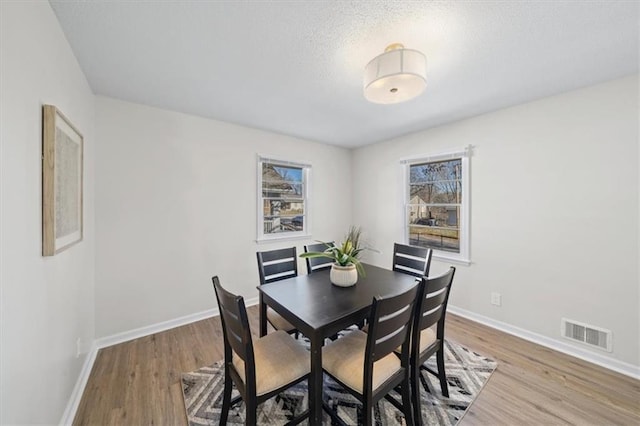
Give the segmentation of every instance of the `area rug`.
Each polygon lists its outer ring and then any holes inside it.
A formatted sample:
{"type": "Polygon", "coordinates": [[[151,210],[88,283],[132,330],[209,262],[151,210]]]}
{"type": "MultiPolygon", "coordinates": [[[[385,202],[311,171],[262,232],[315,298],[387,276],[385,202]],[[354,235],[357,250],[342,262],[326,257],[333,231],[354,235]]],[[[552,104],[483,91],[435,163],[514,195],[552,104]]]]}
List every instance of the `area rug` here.
{"type": "MultiPolygon", "coordinates": [[[[453,425],[457,424],[479,393],[497,366],[496,362],[471,351],[452,341],[445,341],[445,364],[449,388],[450,398],[442,396],[438,379],[424,371],[421,378],[423,389],[421,393],[423,422],[429,425],[453,425]]],[[[210,366],[182,375],[182,385],[187,417],[190,426],[205,425],[218,425],[221,411],[224,380],[224,368],[221,360],[210,366]]],[[[308,405],[307,383],[303,382],[262,404],[258,407],[258,423],[262,425],[282,425],[305,410],[308,405]]],[[[338,384],[325,375],[324,380],[324,398],[347,424],[358,425],[361,418],[361,404],[338,384]]],[[[376,425],[404,425],[404,416],[392,405],[383,398],[374,409],[376,425]]],[[[228,425],[244,425],[244,404],[240,402],[229,411],[228,425]]],[[[424,364],[435,370],[436,357],[434,356],[424,364]]],[[[323,425],[332,425],[330,416],[324,412],[323,425]]],[[[233,397],[238,394],[234,388],[233,397]]]]}

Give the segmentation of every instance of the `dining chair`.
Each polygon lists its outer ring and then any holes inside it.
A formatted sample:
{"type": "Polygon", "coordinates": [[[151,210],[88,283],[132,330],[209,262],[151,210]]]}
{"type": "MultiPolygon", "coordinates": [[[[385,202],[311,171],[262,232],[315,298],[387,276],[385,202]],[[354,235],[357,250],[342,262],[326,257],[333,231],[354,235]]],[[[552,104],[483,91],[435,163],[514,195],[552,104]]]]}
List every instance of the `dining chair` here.
{"type": "Polygon", "coordinates": [[[429,272],[432,254],[432,249],[430,248],[413,246],[396,243],[394,244],[393,261],[393,270],[421,278],[424,276],[428,276],[429,272]]]}
{"type": "MultiPolygon", "coordinates": [[[[268,251],[256,252],[260,282],[261,286],[262,285],[297,276],[298,272],[296,250],[296,246],[292,247],[268,251]]],[[[260,293],[260,309],[261,315],[266,311],[266,317],[269,323],[277,330],[283,330],[290,334],[295,334],[296,338],[298,337],[298,330],[290,323],[270,307],[264,307],[260,293]]],[[[266,335],[267,329],[260,329],[260,336],[266,335]]]]}
{"type": "MultiPolygon", "coordinates": [[[[315,258],[306,258],[306,263],[308,275],[312,273],[312,272],[331,268],[333,262],[330,258],[320,257],[315,258]]],[[[312,252],[324,252],[327,248],[327,244],[333,247],[334,241],[326,243],[319,243],[315,244],[305,245],[304,248],[305,253],[312,252]]]]}
{"type": "MultiPolygon", "coordinates": [[[[230,407],[242,399],[246,406],[245,425],[256,425],[258,405],[296,384],[308,378],[310,373],[310,354],[303,346],[282,330],[271,333],[254,341],[252,337],[245,305],[243,297],[232,294],[222,287],[218,277],[214,276],[212,280],[218,304],[222,324],[224,344],[224,364],[225,370],[222,409],[220,417],[220,425],[226,425],[230,407]],[[231,399],[233,383],[240,393],[240,398],[231,399]]],[[[309,412],[307,410],[291,420],[288,424],[297,424],[308,417],[309,412]]]]}
{"type": "MultiPolygon", "coordinates": [[[[358,330],[351,331],[340,338],[327,344],[323,349],[323,370],[354,396],[363,404],[362,419],[358,419],[359,424],[371,425],[373,418],[373,405],[383,397],[404,413],[406,424],[413,425],[410,397],[409,332],[419,289],[423,284],[423,280],[403,293],[386,298],[374,297],[370,313],[368,333],[358,330]],[[401,386],[402,403],[388,395],[397,386],[401,386]],[[399,345],[403,349],[399,357],[394,351],[399,345]]],[[[327,411],[336,422],[343,423],[336,412],[327,407],[327,411]]]]}
{"type": "Polygon", "coordinates": [[[418,301],[415,311],[411,334],[411,351],[410,355],[411,377],[411,389],[412,403],[416,424],[421,425],[422,421],[420,404],[421,370],[425,370],[434,375],[438,378],[443,396],[449,397],[448,387],[444,362],[444,341],[446,310],[451,287],[455,273],[455,267],[451,267],[446,273],[434,278],[424,277],[422,286],[418,294],[418,301]],[[423,365],[425,361],[435,353],[437,358],[437,372],[423,365]]]}

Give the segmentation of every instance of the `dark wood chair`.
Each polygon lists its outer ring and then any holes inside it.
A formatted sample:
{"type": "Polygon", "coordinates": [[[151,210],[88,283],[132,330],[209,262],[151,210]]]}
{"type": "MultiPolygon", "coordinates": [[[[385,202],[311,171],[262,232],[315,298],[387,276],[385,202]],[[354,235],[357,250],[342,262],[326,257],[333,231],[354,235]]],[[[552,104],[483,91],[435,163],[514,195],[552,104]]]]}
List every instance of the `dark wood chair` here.
{"type": "Polygon", "coordinates": [[[393,270],[421,278],[424,276],[428,276],[429,272],[432,254],[432,249],[430,248],[412,246],[395,243],[394,245],[393,262],[393,270]]]}
{"type": "MultiPolygon", "coordinates": [[[[280,393],[287,388],[308,378],[310,373],[310,359],[309,352],[289,335],[280,330],[253,341],[248,320],[244,299],[225,290],[221,285],[217,276],[212,279],[220,312],[224,341],[224,360],[225,372],[223,398],[220,425],[226,425],[230,407],[240,400],[245,402],[246,410],[245,425],[257,425],[257,406],[272,397],[280,393]],[[232,401],[231,397],[233,383],[241,395],[232,401]]],[[[308,417],[309,412],[306,410],[287,424],[297,424],[308,417]]]]}
{"type": "MultiPolygon", "coordinates": [[[[307,272],[310,274],[315,271],[327,269],[331,268],[333,261],[329,258],[321,257],[316,258],[306,258],[307,272]]],[[[304,248],[305,253],[312,252],[323,252],[327,249],[327,245],[323,243],[316,243],[318,244],[305,245],[304,248]]],[[[334,241],[327,243],[332,246],[334,245],[334,241]]]]}
{"type": "MultiPolygon", "coordinates": [[[[414,316],[414,310],[421,281],[409,290],[398,295],[386,298],[374,297],[369,320],[368,334],[357,329],[326,345],[323,349],[323,369],[363,404],[363,418],[358,420],[359,424],[371,425],[373,418],[373,407],[376,402],[384,397],[405,414],[406,425],[413,425],[410,397],[409,332],[414,316]],[[401,387],[402,403],[391,397],[388,393],[397,386],[401,387]],[[398,357],[394,352],[399,345],[403,350],[398,357]]],[[[344,424],[337,414],[327,406],[327,411],[336,422],[344,424]]]]}
{"type": "Polygon", "coordinates": [[[444,362],[444,339],[446,310],[451,287],[455,273],[455,267],[451,267],[448,272],[440,276],[433,278],[424,277],[418,297],[411,334],[411,351],[410,355],[412,402],[416,424],[421,425],[422,421],[420,404],[421,370],[425,370],[436,376],[439,380],[443,396],[448,397],[449,395],[444,362]],[[422,364],[435,353],[437,358],[437,372],[422,364]]]}
{"type": "MultiPolygon", "coordinates": [[[[297,258],[297,254],[295,246],[294,247],[261,252],[257,252],[257,259],[260,283],[262,285],[289,278],[298,276],[297,258]]],[[[298,337],[298,330],[278,313],[263,303],[261,292],[259,297],[260,313],[261,316],[266,316],[268,322],[277,330],[283,330],[298,337]]],[[[266,322],[263,322],[260,332],[260,336],[267,335],[266,322]]]]}

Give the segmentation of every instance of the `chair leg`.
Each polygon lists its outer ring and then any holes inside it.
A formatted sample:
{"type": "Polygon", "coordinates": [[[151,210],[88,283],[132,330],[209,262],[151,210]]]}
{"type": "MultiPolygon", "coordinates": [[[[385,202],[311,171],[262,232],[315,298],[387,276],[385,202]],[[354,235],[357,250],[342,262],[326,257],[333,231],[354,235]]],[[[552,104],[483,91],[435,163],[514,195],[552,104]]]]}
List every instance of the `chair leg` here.
{"type": "Polygon", "coordinates": [[[253,426],[257,425],[257,405],[255,399],[250,396],[246,398],[250,401],[245,401],[246,412],[245,415],[245,426],[253,426]]]}
{"type": "Polygon", "coordinates": [[[266,336],[268,327],[267,322],[268,324],[267,315],[267,305],[263,302],[262,297],[262,293],[260,293],[259,296],[259,307],[260,315],[259,313],[260,329],[260,337],[266,336]]]}
{"type": "Polygon", "coordinates": [[[411,387],[411,391],[412,407],[414,411],[414,424],[421,426],[422,424],[422,419],[420,397],[420,365],[413,365],[413,361],[410,369],[411,375],[410,381],[411,387]]]}
{"type": "Polygon", "coordinates": [[[374,425],[373,424],[373,408],[372,404],[371,404],[366,401],[363,404],[363,425],[370,426],[374,425]]]}
{"type": "Polygon", "coordinates": [[[405,421],[408,426],[412,426],[415,424],[412,415],[412,408],[410,394],[410,381],[409,376],[407,373],[405,382],[401,385],[402,387],[402,400],[403,410],[405,417],[405,421]]]}
{"type": "Polygon", "coordinates": [[[226,425],[228,419],[228,415],[231,404],[232,384],[232,380],[228,372],[228,367],[225,367],[225,372],[222,409],[220,420],[220,425],[226,425]]]}
{"type": "Polygon", "coordinates": [[[441,347],[436,354],[437,360],[438,376],[443,396],[449,397],[448,386],[444,364],[444,348],[441,347]]]}

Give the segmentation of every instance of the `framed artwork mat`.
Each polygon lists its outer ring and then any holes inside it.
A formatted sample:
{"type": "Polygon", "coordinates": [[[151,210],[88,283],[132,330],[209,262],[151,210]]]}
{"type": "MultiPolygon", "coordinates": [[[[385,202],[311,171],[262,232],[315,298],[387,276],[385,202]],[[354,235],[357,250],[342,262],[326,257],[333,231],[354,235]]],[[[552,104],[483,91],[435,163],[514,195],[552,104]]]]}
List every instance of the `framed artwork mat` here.
{"type": "Polygon", "coordinates": [[[83,136],[59,110],[54,105],[43,105],[42,193],[42,223],[43,227],[42,242],[42,256],[52,256],[81,241],[83,237],[83,136]]]}

